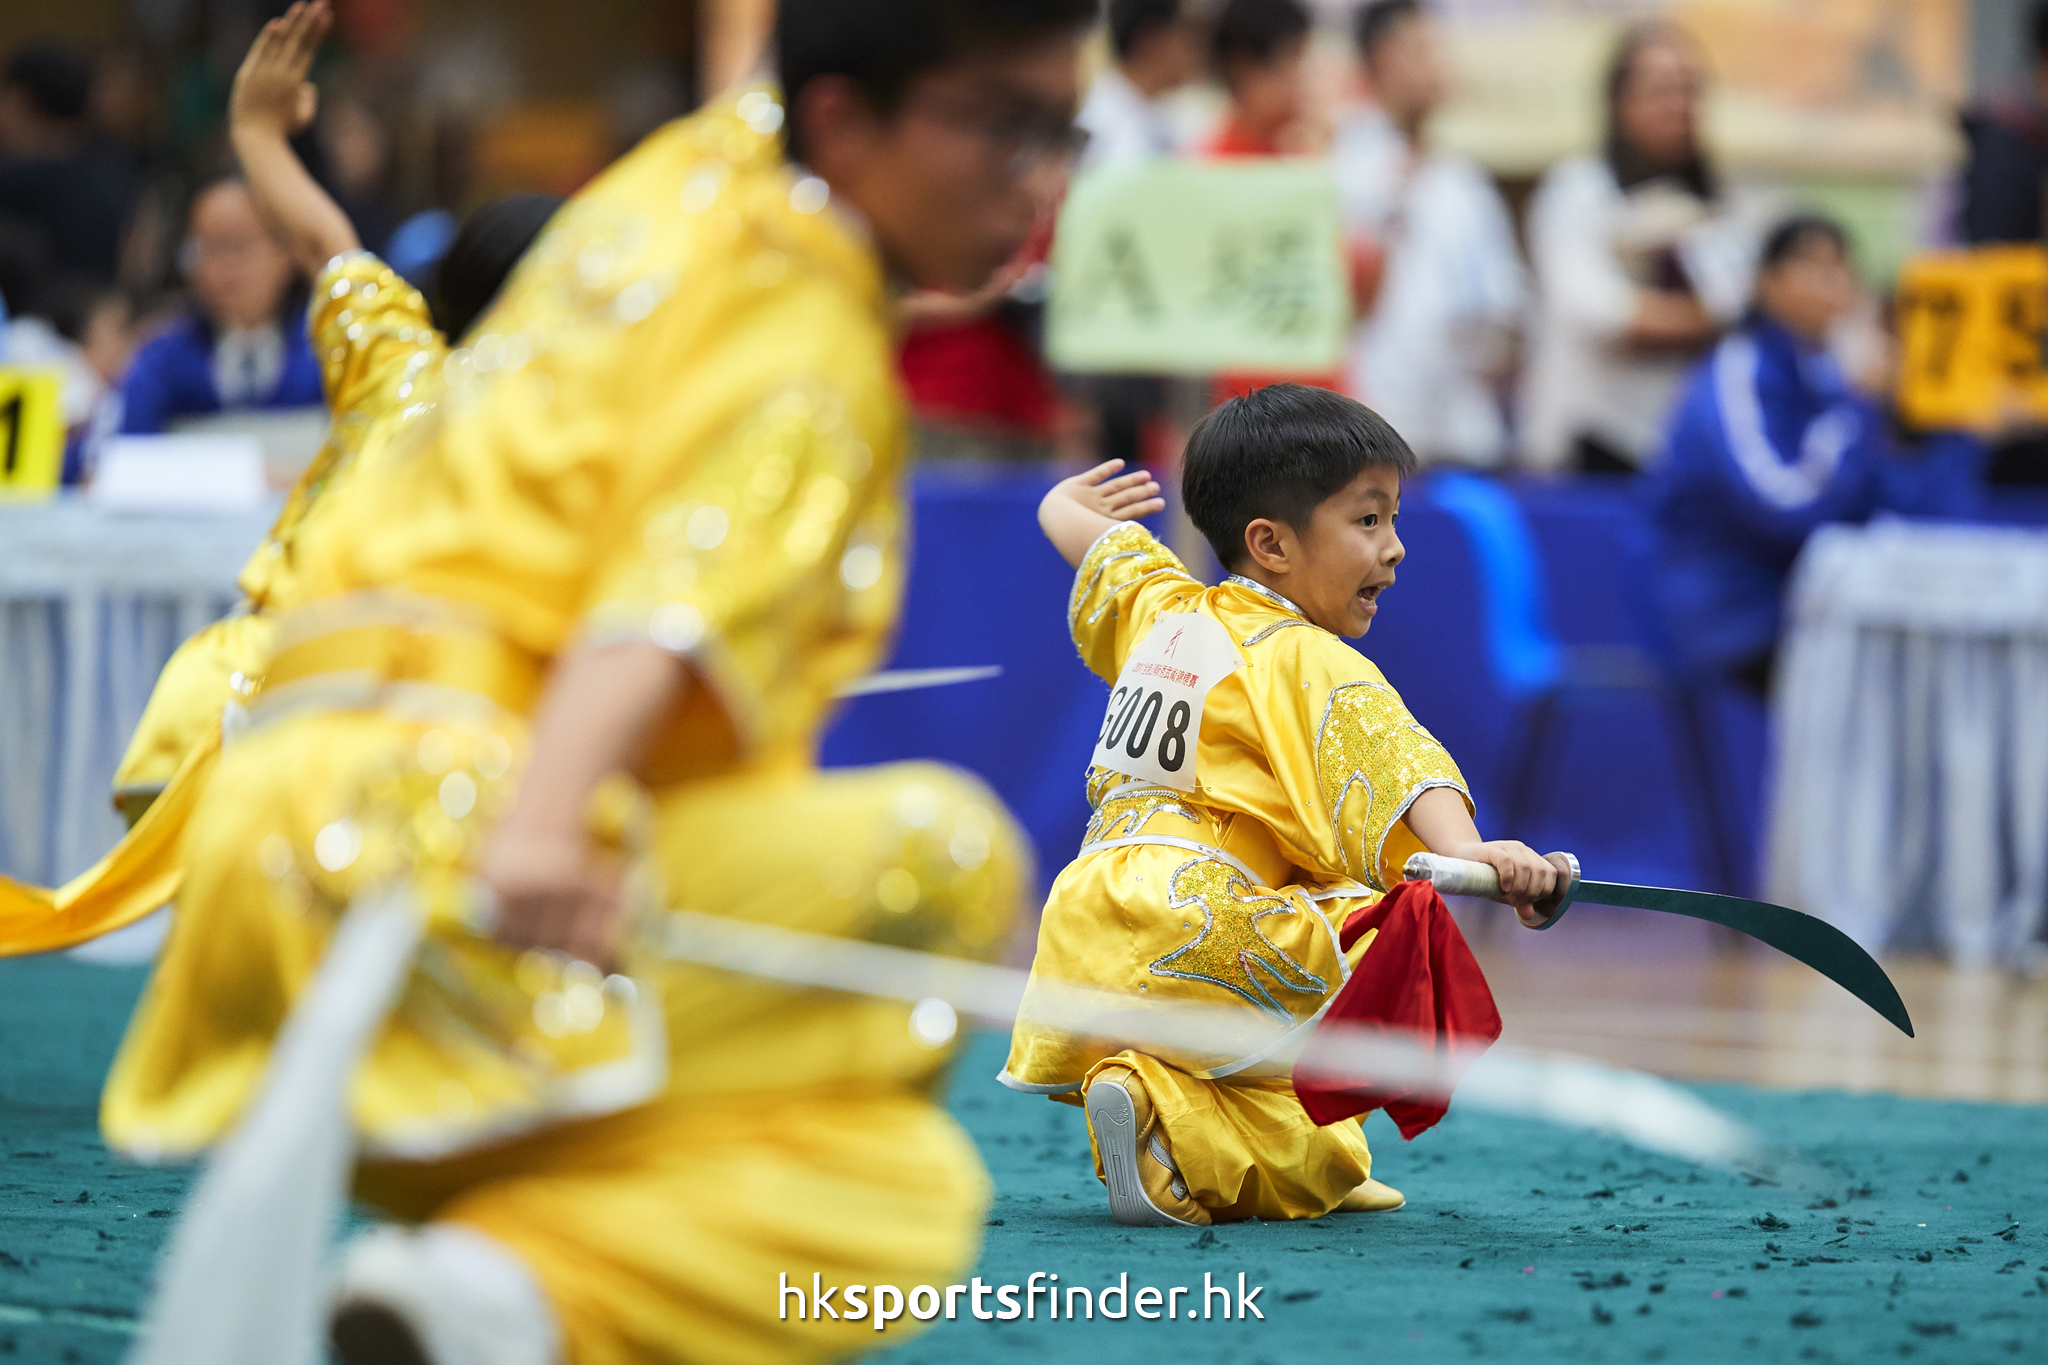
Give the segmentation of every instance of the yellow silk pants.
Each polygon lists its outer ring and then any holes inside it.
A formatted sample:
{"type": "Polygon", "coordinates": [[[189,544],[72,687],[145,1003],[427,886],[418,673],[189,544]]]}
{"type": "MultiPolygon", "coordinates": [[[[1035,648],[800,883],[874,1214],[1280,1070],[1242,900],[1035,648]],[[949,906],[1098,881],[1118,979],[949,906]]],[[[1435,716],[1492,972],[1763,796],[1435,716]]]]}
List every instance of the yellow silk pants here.
{"type": "Polygon", "coordinates": [[[919,1094],[821,1089],[702,1100],[671,1099],[621,1115],[559,1129],[508,1146],[440,1163],[367,1165],[358,1172],[361,1195],[402,1216],[455,1222],[480,1230],[517,1254],[542,1284],[563,1331],[569,1365],[649,1365],[653,1362],[807,1363],[900,1343],[922,1326],[906,1313],[879,1333],[869,1321],[808,1322],[778,1313],[780,1276],[809,1289],[814,1272],[828,1285],[944,1285],[964,1279],[978,1250],[990,1190],[977,1152],[947,1114],[919,1094]]]}
{"type": "MultiPolygon", "coordinates": [[[[1090,1080],[1107,1067],[1126,1067],[1135,1072],[1153,1106],[1159,1127],[1190,1194],[1218,1223],[1253,1218],[1276,1220],[1322,1216],[1371,1175],[1371,1157],[1361,1126],[1352,1120],[1319,1127],[1304,1112],[1285,1079],[1200,1080],[1145,1054],[1127,1050],[1099,1062],[1089,1073],[1090,1080]]],[[[1104,1177],[1099,1150],[1094,1152],[1097,1179],[1104,1177]]],[[[1078,1095],[1059,1097],[1078,1102],[1078,1095]]]]}
{"type": "MultiPolygon", "coordinates": [[[[529,1114],[545,1093],[520,1090],[520,1049],[496,1042],[538,1003],[519,992],[523,961],[435,914],[413,979],[355,1076],[351,1101],[372,1153],[359,1172],[363,1195],[402,1216],[465,1221],[520,1254],[544,1287],[565,1332],[568,1365],[655,1365],[706,1360],[805,1362],[904,1340],[918,1325],[907,1314],[880,1334],[868,1323],[783,1319],[779,1281],[945,1286],[972,1265],[990,1191],[977,1153],[933,1096],[951,1052],[913,1037],[904,1003],[797,987],[660,958],[656,933],[624,965],[660,996],[668,1076],[651,1102],[600,1118],[529,1117],[515,1136],[479,1126],[494,1113],[529,1114]],[[402,1159],[390,1153],[425,1133],[442,1146],[402,1159]]],[[[177,924],[109,1080],[101,1117],[111,1146],[173,1153],[220,1140],[261,1079],[274,1034],[320,963],[335,908],[357,893],[357,869],[391,864],[374,849],[445,850],[445,879],[459,876],[486,829],[450,831],[442,774],[496,772],[490,732],[342,711],[257,731],[228,753],[184,844],[191,865],[177,924]],[[343,820],[362,855],[336,859],[330,846],[343,820]],[[389,775],[428,760],[432,774],[389,775]]],[[[668,907],[969,957],[1000,954],[1029,864],[1022,837],[998,801],[975,779],[928,763],[822,773],[795,761],[654,793],[646,851],[668,907]]],[[[507,783],[477,776],[472,818],[503,808],[507,783]]],[[[553,1040],[560,1068],[581,1064],[574,1037],[553,1040]]],[[[590,1049],[624,1035],[587,1034],[590,1049]]]]}

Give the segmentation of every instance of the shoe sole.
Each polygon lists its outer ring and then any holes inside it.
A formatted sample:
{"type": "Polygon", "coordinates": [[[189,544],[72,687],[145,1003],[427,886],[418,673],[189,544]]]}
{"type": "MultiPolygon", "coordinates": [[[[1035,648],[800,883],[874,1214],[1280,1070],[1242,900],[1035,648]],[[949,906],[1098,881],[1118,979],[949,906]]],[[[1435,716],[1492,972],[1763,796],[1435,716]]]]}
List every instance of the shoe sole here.
{"type": "Polygon", "coordinates": [[[1088,1121],[1101,1157],[1113,1220],[1125,1226],[1198,1227],[1156,1208],[1145,1191],[1139,1169],[1138,1129],[1135,1102],[1127,1090],[1116,1082],[1099,1080],[1088,1087],[1085,1104],[1088,1121]]]}
{"type": "Polygon", "coordinates": [[[341,1305],[332,1316],[330,1331],[336,1358],[343,1365],[433,1365],[414,1332],[401,1316],[385,1305],[367,1300],[358,1300],[341,1305]]]}

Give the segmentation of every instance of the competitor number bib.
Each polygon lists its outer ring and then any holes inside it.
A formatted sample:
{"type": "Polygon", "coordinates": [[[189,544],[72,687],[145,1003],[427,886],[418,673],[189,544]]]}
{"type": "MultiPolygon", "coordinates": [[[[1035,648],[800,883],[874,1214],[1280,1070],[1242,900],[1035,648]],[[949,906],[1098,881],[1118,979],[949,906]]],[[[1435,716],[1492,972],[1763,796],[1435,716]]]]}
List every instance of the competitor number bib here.
{"type": "Polygon", "coordinates": [[[1227,632],[1212,616],[1193,613],[1161,615],[1137,649],[1129,656],[1113,691],[1091,763],[1191,794],[1196,788],[1197,754],[1204,701],[1209,690],[1241,665],[1242,661],[1227,632]]]}

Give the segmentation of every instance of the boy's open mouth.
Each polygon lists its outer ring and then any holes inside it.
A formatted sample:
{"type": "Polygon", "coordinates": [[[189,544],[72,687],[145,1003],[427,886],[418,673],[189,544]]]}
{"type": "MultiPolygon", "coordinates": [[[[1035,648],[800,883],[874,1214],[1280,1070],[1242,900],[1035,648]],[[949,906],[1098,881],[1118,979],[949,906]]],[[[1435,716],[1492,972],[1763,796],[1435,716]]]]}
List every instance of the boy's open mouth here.
{"type": "Polygon", "coordinates": [[[1377,598],[1387,585],[1382,583],[1370,583],[1361,587],[1356,595],[1363,605],[1368,614],[1375,614],[1377,609],[1377,598]]]}

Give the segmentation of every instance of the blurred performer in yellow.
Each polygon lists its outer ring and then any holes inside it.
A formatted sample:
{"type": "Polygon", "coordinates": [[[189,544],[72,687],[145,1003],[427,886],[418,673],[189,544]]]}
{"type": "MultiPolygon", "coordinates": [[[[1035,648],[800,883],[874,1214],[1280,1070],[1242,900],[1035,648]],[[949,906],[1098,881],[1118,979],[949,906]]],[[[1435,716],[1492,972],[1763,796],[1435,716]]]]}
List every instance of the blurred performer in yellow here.
{"type": "Polygon", "coordinates": [[[182,876],[181,835],[216,760],[225,717],[238,717],[267,665],[276,613],[292,599],[296,538],[316,502],[400,424],[413,382],[446,355],[445,334],[460,337],[490,302],[515,263],[562,201],[553,196],[515,195],[486,204],[469,217],[441,264],[433,313],[421,293],[362,246],[346,215],[309,175],[288,143],[313,118],[317,91],[304,77],[332,19],[325,4],[300,5],[258,37],[237,76],[231,104],[231,134],[253,201],[270,229],[313,283],[308,324],[334,426],[324,447],[293,489],[279,518],[239,575],[245,601],[234,614],[201,630],[177,649],[160,676],[114,779],[114,804],[130,822],[131,833],[96,866],[58,889],[28,887],[0,877],[0,957],[68,948],[133,922],[173,899],[182,876]]]}
{"type": "Polygon", "coordinates": [[[294,1315],[305,1280],[275,1259],[236,1279],[223,1270],[292,1235],[295,1186],[324,1178],[302,1148],[349,1165],[359,1194],[425,1227],[362,1238],[345,1256],[333,1328],[344,1361],[510,1364],[816,1360],[891,1341],[872,1321],[791,1314],[778,1283],[947,1284],[976,1254],[988,1186],[974,1149],[931,1096],[947,1051],[911,1034],[903,1005],[781,988],[663,960],[664,907],[973,955],[997,950],[1023,876],[1023,848],[1005,813],[973,779],[925,764],[821,775],[815,743],[834,690],[878,660],[897,615],[903,560],[903,406],[893,378],[892,280],[971,289],[1018,247],[1071,155],[1084,0],[788,0],[778,11],[777,54],[789,103],[756,89],[656,133],[569,203],[461,348],[420,375],[387,451],[327,495],[296,541],[297,596],[249,714],[191,820],[180,915],[106,1087],[101,1121],[115,1148],[160,1157],[224,1144],[173,1242],[143,1360],[268,1363],[262,1332],[294,1315]],[[305,1082],[341,1065],[347,1114],[320,1122],[341,1086],[305,1082]],[[246,1201],[266,1170],[279,1203],[246,1201]]]}
{"type": "MultiPolygon", "coordinates": [[[[1376,922],[1408,856],[1422,849],[1493,864],[1508,899],[1522,908],[1550,892],[1556,870],[1521,843],[1481,841],[1458,766],[1346,638],[1365,634],[1405,552],[1394,528],[1403,479],[1416,465],[1404,440],[1365,406],[1321,389],[1279,383],[1226,402],[1195,427],[1184,456],[1183,503],[1231,576],[1206,587],[1142,527],[1116,523],[1160,506],[1148,476],[1102,467],[1057,485],[1040,506],[1040,525],[1077,572],[1068,617],[1083,662],[1115,687],[1087,781],[1094,815],[1077,858],[1057,878],[1042,917],[1032,982],[1069,982],[1155,1001],[1242,1008],[1247,1019],[1242,1046],[1141,1050],[1031,1024],[1032,993],[1022,1007],[1003,1084],[1086,1107],[1097,1168],[1119,1223],[1173,1225],[1399,1208],[1402,1195],[1370,1177],[1370,1151],[1356,1122],[1315,1123],[1298,1102],[1286,1068],[1266,1061],[1320,1019],[1368,952],[1417,951],[1413,921],[1376,922]]],[[[1499,1024],[1475,965],[1474,1012],[1499,1024]]]]}

